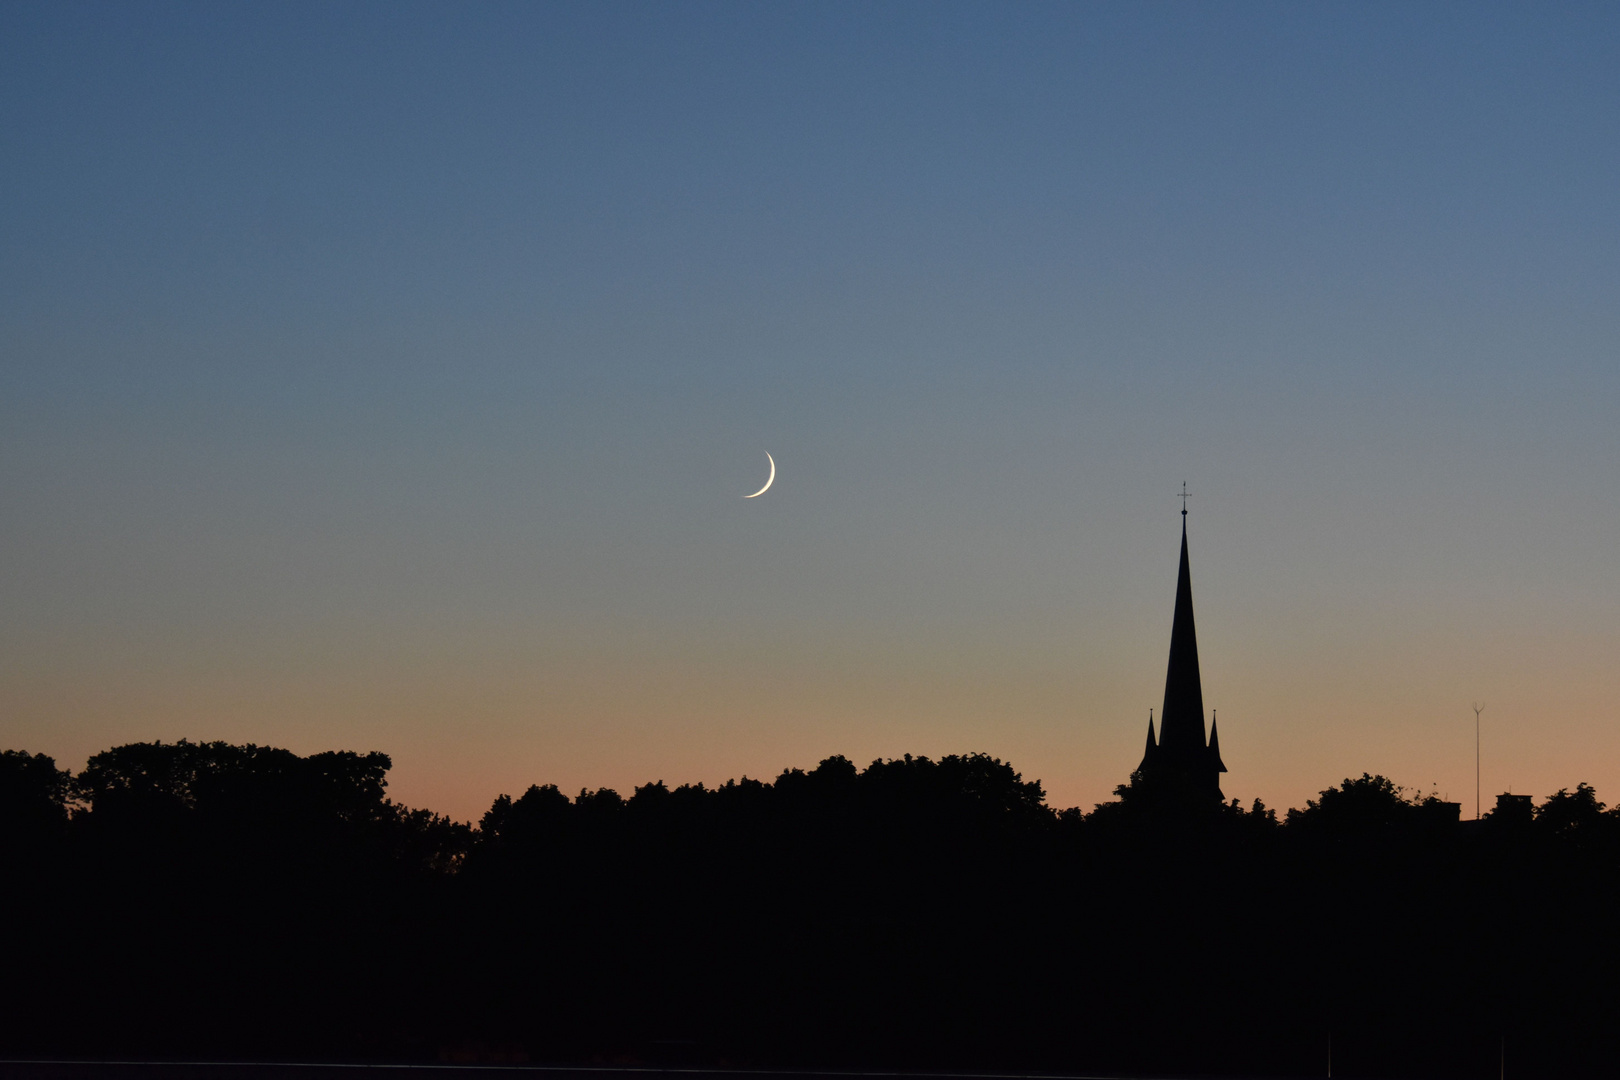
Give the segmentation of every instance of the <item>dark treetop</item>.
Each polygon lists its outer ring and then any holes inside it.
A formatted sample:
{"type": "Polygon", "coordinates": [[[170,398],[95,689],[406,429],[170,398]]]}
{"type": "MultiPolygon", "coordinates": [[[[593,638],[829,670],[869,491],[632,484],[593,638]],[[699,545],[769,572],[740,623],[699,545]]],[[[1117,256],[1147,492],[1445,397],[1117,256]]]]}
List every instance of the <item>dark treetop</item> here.
{"type": "Polygon", "coordinates": [[[1494,1076],[1504,1044],[1511,1076],[1610,1076],[1619,961],[1620,820],[1584,786],[1459,825],[1454,805],[1412,796],[1379,776],[1348,780],[1288,815],[1211,801],[1165,808],[1137,778],[1092,812],[1048,809],[1041,786],[984,754],[878,761],[861,770],[839,756],[765,781],[564,793],[549,785],[498,798],[475,827],[396,805],[386,798],[387,756],[182,742],[117,746],[71,777],[41,754],[0,753],[0,917],[9,931],[0,991],[0,1056],[563,1062],[1165,1073],[1321,1074],[1331,1031],[1335,1075],[1494,1076]]]}

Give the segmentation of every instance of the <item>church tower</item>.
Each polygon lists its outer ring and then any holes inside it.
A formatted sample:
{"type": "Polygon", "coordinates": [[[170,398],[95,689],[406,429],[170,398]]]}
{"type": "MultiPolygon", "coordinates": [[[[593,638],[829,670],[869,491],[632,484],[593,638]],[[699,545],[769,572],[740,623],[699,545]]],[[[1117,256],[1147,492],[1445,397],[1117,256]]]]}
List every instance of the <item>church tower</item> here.
{"type": "Polygon", "coordinates": [[[1146,750],[1138,771],[1145,788],[1222,801],[1219,774],[1228,771],[1221,760],[1216,729],[1212,723],[1206,744],[1204,714],[1191,588],[1184,501],[1180,560],[1164,699],[1159,718],[1159,731],[1157,741],[1150,716],[1146,750]]]}

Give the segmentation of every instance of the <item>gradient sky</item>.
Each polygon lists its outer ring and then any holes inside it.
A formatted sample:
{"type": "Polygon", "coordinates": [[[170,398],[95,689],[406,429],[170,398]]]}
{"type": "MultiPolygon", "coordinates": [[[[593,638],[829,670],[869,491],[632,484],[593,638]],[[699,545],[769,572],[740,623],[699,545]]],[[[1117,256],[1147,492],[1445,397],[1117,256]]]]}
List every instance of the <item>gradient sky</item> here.
{"type": "Polygon", "coordinates": [[[68,767],[120,741],[187,738],[391,752],[393,796],[467,818],[533,782],[615,787],[763,776],[822,758],[988,751],[1042,780],[1058,806],[1099,802],[1132,770],[1163,690],[1184,479],[1193,491],[1189,529],[1206,705],[1219,710],[1227,794],[1287,806],[1364,769],[1473,804],[1473,701],[1484,701],[1483,788],[1544,794],[1585,779],[1620,801],[1620,9],[1611,4],[12,4],[0,6],[0,745],[50,753],[68,767]]]}

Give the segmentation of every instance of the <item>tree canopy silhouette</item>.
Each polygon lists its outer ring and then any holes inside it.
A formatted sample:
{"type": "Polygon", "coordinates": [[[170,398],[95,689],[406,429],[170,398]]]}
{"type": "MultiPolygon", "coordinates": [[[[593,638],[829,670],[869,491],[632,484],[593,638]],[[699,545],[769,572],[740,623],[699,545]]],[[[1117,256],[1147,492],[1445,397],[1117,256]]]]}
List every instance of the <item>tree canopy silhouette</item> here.
{"type": "Polygon", "coordinates": [[[1258,803],[1182,802],[1138,776],[1091,812],[1049,808],[1041,784],[983,753],[854,763],[840,756],[766,780],[565,793],[549,783],[497,798],[474,827],[387,798],[388,756],[179,741],[115,746],[71,776],[42,754],[0,753],[0,838],[9,875],[0,903],[14,934],[0,1009],[0,1050],[25,1053],[556,1061],[1291,1074],[1317,1070],[1332,1032],[1337,1075],[1473,1076],[1492,1064],[1504,1038],[1518,1075],[1606,1075],[1620,937],[1610,910],[1620,882],[1620,818],[1584,783],[1542,799],[1525,826],[1498,815],[1460,823],[1456,806],[1363,773],[1282,816],[1258,803]]]}

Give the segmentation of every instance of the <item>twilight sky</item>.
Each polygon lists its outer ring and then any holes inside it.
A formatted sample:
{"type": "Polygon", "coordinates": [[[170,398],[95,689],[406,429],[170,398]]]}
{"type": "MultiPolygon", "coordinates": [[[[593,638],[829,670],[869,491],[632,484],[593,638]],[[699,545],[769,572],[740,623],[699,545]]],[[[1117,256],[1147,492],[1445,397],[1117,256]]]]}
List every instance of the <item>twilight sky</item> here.
{"type": "Polygon", "coordinates": [[[1163,691],[1184,479],[1206,704],[1220,711],[1226,794],[1287,806],[1364,769],[1473,804],[1473,701],[1484,701],[1483,788],[1544,794],[1584,779],[1620,798],[1620,9],[1608,4],[78,4],[0,6],[0,746],[48,752],[68,767],[117,742],[182,737],[391,752],[394,797],[467,818],[533,782],[614,787],[763,776],[822,758],[983,751],[1011,760],[1062,806],[1099,802],[1133,769],[1163,691]]]}

